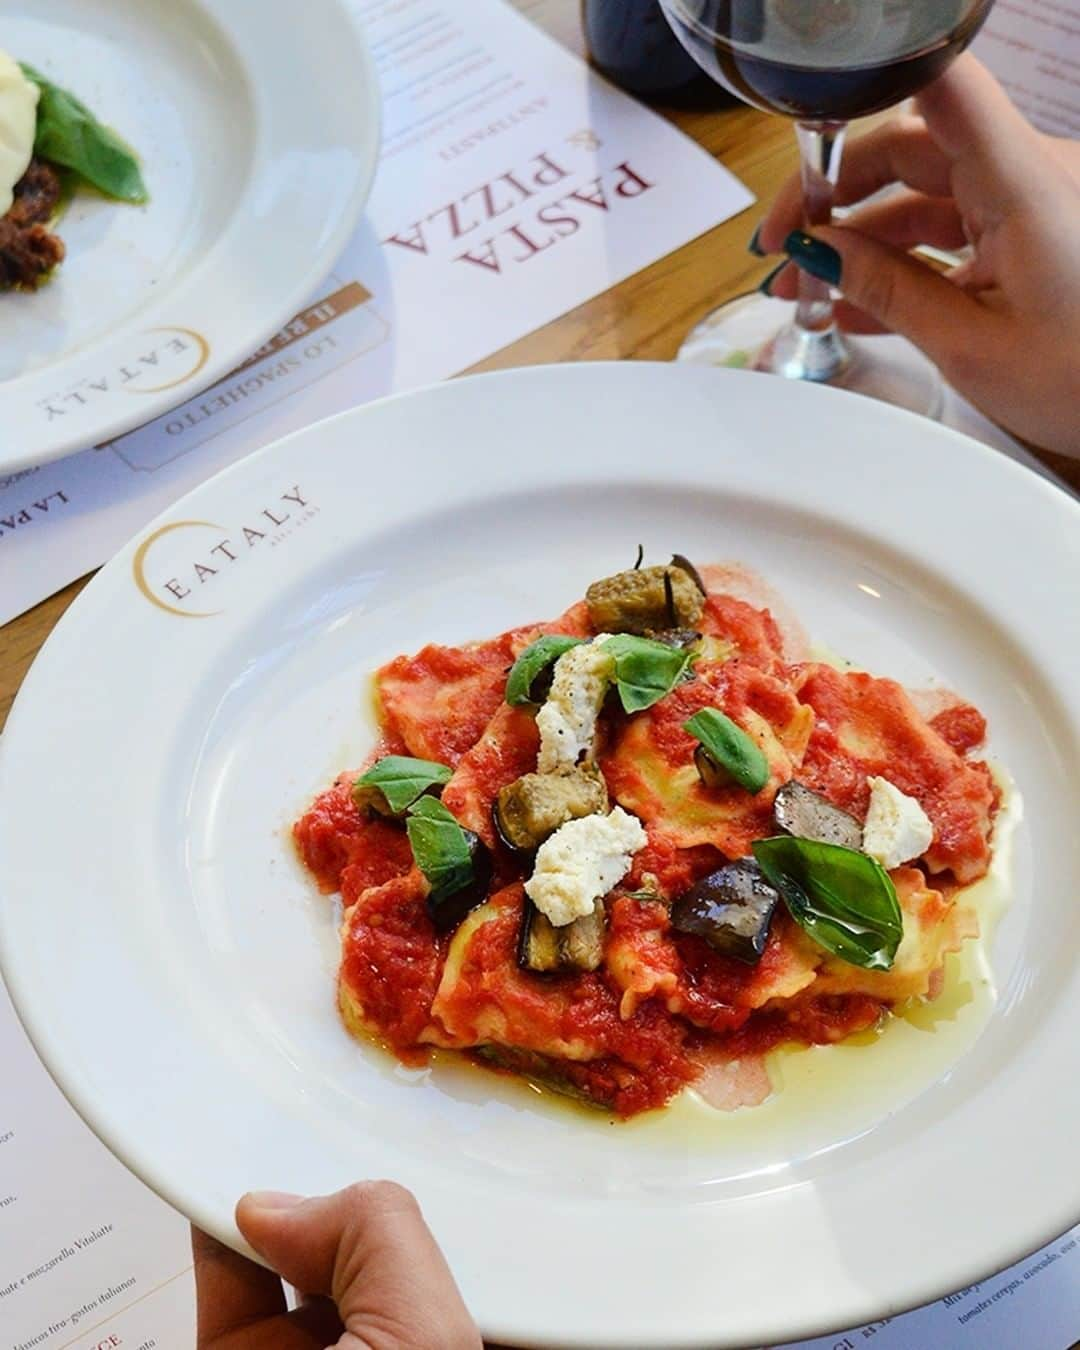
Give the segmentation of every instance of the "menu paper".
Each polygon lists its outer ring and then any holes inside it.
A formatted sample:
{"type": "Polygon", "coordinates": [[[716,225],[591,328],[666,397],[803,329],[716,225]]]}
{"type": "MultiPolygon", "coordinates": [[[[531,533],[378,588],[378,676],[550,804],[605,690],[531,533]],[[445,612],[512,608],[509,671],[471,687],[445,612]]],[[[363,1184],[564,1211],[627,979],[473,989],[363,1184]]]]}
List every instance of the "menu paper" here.
{"type": "Polygon", "coordinates": [[[860,1350],[872,1344],[873,1350],[1070,1350],[1080,1338],[1080,1225],[1008,1270],[949,1295],[938,1302],[901,1316],[889,1317],[843,1332],[777,1348],[773,1350],[860,1350]]]}
{"type": "Polygon", "coordinates": [[[363,22],[382,85],[384,122],[380,166],[366,217],[323,285],[276,337],[223,381],[145,427],[65,460],[0,480],[0,625],[102,562],[156,514],[214,472],[278,437],[359,403],[456,374],[603,291],[749,206],[754,198],[725,168],[662,118],[614,88],[501,0],[350,0],[363,22]]]}
{"type": "Polygon", "coordinates": [[[0,1055],[5,1081],[0,1097],[0,1350],[112,1350],[120,1345],[135,1350],[194,1350],[194,1309],[189,1232],[186,1223],[121,1165],[83,1124],[50,1078],[27,1039],[0,982],[0,1055]]]}
{"type": "Polygon", "coordinates": [[[991,68],[1018,106],[1038,128],[1055,135],[1080,138],[1080,0],[998,0],[972,50],[991,68]]]}

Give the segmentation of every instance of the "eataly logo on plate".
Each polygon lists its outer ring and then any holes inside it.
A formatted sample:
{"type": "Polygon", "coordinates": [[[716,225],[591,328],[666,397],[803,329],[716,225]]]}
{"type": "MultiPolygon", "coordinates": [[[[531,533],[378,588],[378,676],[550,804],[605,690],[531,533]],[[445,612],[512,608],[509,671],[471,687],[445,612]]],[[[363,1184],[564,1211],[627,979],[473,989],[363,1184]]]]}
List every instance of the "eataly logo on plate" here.
{"type": "Polygon", "coordinates": [[[202,608],[201,596],[225,574],[248,559],[277,545],[303,523],[317,515],[319,510],[295,485],[269,504],[260,508],[235,527],[228,528],[206,520],[188,519],[170,522],[155,529],[138,545],[132,560],[132,574],[137,589],[155,607],[169,614],[187,618],[215,617],[222,610],[202,608]],[[160,543],[167,538],[174,539],[181,532],[191,546],[177,563],[171,553],[168,568],[156,572],[162,579],[152,579],[149,571],[161,552],[160,543]],[[197,546],[187,537],[194,531],[202,532],[203,543],[197,546]]]}
{"type": "Polygon", "coordinates": [[[179,386],[193,379],[206,366],[211,354],[209,341],[198,331],[185,327],[171,327],[152,330],[142,336],[140,348],[116,367],[82,379],[70,388],[56,392],[38,402],[48,423],[78,413],[101,399],[118,393],[146,395],[156,394],[179,386]]]}

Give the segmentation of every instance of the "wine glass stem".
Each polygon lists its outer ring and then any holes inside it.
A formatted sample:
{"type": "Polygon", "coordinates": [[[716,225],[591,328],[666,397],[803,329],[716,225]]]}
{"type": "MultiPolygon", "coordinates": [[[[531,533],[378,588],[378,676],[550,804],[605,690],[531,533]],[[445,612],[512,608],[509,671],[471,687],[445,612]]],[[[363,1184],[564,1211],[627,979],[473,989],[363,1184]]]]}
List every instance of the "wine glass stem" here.
{"type": "MultiPolygon", "coordinates": [[[[756,366],[790,378],[822,382],[838,380],[850,367],[852,359],[850,350],[835,326],[830,287],[800,268],[798,298],[794,319],[759,354],[756,366]]],[[[802,121],[795,124],[800,151],[804,204],[804,223],[808,229],[831,222],[834,191],[838,176],[846,123],[802,121]]]]}
{"type": "MultiPolygon", "coordinates": [[[[845,123],[799,121],[795,126],[800,152],[805,225],[808,229],[831,222],[835,186],[838,178],[846,129],[845,123]]],[[[813,333],[827,329],[833,325],[833,306],[829,286],[800,268],[798,300],[795,323],[805,331],[813,333]]]]}

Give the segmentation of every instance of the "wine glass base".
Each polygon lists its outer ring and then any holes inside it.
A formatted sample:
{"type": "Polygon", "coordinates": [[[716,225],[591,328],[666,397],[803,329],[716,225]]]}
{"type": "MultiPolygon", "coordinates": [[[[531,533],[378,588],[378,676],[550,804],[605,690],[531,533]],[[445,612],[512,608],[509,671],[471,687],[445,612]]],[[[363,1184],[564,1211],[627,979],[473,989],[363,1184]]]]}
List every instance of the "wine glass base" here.
{"type": "MultiPolygon", "coordinates": [[[[889,403],[936,419],[941,415],[945,388],[937,368],[909,341],[894,335],[856,337],[844,335],[843,342],[850,354],[850,362],[836,376],[819,381],[889,403]]],[[[773,299],[755,292],[737,299],[711,312],[691,331],[680,348],[677,359],[703,364],[751,369],[767,369],[772,345],[778,334],[791,322],[794,306],[788,301],[773,299]]],[[[771,372],[783,378],[796,378],[782,367],[771,372]]]]}

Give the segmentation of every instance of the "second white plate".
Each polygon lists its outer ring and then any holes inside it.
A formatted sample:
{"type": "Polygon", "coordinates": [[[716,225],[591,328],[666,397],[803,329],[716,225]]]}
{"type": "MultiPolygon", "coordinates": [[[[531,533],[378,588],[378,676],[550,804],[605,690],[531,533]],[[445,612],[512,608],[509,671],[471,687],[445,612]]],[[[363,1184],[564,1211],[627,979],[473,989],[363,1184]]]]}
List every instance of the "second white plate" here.
{"type": "Polygon", "coordinates": [[[139,154],[152,200],[139,209],[78,192],[57,227],[68,248],[65,263],[39,292],[0,294],[0,474],[91,446],[156,417],[228,373],[300,308],[357,225],[377,163],[380,107],[377,80],[358,22],[345,0],[323,0],[304,20],[263,0],[34,0],[0,0],[0,31],[5,49],[71,90],[130,141],[139,154]]]}

